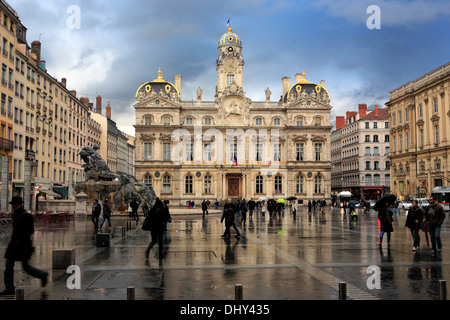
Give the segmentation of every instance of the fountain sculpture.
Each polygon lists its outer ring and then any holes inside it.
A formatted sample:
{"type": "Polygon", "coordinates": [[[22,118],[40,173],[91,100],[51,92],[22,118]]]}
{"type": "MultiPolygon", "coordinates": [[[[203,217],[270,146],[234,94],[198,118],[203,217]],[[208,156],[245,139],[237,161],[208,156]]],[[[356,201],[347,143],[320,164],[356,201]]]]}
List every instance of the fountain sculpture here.
{"type": "Polygon", "coordinates": [[[110,170],[105,162],[98,153],[99,147],[97,144],[92,147],[84,147],[79,154],[84,162],[83,166],[86,177],[86,181],[75,184],[75,190],[77,193],[84,192],[87,196],[90,204],[95,199],[103,200],[107,199],[113,212],[126,213],[131,200],[134,199],[139,203],[147,202],[151,208],[153,204],[156,196],[152,188],[142,183],[138,182],[134,176],[123,173],[114,173],[110,170]]]}

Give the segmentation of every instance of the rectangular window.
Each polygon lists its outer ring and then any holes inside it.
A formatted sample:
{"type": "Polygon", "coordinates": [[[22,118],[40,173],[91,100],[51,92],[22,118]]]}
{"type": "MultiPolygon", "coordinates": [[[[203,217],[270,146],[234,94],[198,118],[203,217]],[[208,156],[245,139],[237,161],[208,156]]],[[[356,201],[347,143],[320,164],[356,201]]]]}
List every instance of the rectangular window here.
{"type": "Polygon", "coordinates": [[[385,156],[388,156],[389,154],[390,148],[389,147],[385,147],[385,156]]]}
{"type": "Polygon", "coordinates": [[[369,122],[365,122],[365,128],[368,129],[370,128],[370,123],[369,122]]]}
{"type": "Polygon", "coordinates": [[[419,117],[422,118],[423,114],[423,109],[422,104],[419,104],[419,117]]]}
{"type": "Polygon", "coordinates": [[[393,152],[396,152],[397,148],[396,142],[397,142],[395,135],[393,138],[393,152]]]}
{"type": "Polygon", "coordinates": [[[366,165],[365,169],[368,170],[370,170],[370,161],[366,161],[365,163],[366,165]]]}
{"type": "Polygon", "coordinates": [[[374,147],[374,156],[379,156],[379,147],[374,147]]]}
{"type": "Polygon", "coordinates": [[[234,76],[233,74],[229,74],[228,76],[227,74],[227,86],[230,86],[234,81],[234,76]]]}
{"type": "Polygon", "coordinates": [[[235,156],[237,160],[237,144],[235,143],[233,143],[229,145],[230,159],[230,161],[234,161],[235,156]]]}
{"type": "Polygon", "coordinates": [[[315,146],[315,160],[318,161],[322,161],[322,143],[316,143],[315,146]]]}
{"type": "Polygon", "coordinates": [[[424,133],[423,129],[421,130],[420,131],[420,146],[423,147],[424,145],[424,133]]]}
{"type": "Polygon", "coordinates": [[[379,161],[374,161],[374,170],[380,170],[379,163],[379,161]]]}
{"type": "Polygon", "coordinates": [[[370,142],[370,135],[365,135],[365,142],[370,142]]]}
{"type": "Polygon", "coordinates": [[[400,125],[402,122],[402,113],[403,112],[399,111],[398,116],[398,121],[400,125]]]}
{"type": "Polygon", "coordinates": [[[439,126],[436,126],[434,127],[435,131],[435,143],[439,143],[439,126]]]}
{"type": "Polygon", "coordinates": [[[376,129],[378,128],[378,123],[376,122],[373,123],[373,128],[376,129]]]}
{"type": "Polygon", "coordinates": [[[163,146],[163,161],[170,161],[171,159],[171,144],[169,143],[164,143],[163,146]]]}
{"type": "Polygon", "coordinates": [[[273,147],[274,147],[273,152],[273,160],[276,161],[281,161],[281,144],[274,144],[273,147]]]}
{"type": "Polygon", "coordinates": [[[163,177],[163,193],[166,194],[170,194],[171,192],[171,177],[167,175],[163,177]]]}
{"type": "Polygon", "coordinates": [[[152,144],[150,143],[145,143],[144,146],[144,160],[148,161],[152,160],[152,144]]]}
{"type": "Polygon", "coordinates": [[[437,98],[435,98],[433,99],[434,113],[437,113],[438,111],[438,102],[437,98]]]}
{"type": "Polygon", "coordinates": [[[406,133],[406,137],[405,135],[406,141],[406,148],[408,149],[410,146],[409,137],[409,133],[406,133]]]}
{"type": "Polygon", "coordinates": [[[193,161],[193,144],[189,143],[191,144],[185,144],[185,149],[186,155],[185,160],[188,161],[193,161]]]}
{"type": "Polygon", "coordinates": [[[303,161],[304,159],[304,143],[297,143],[296,146],[296,160],[299,161],[303,161]]]}
{"type": "Polygon", "coordinates": [[[405,111],[405,122],[408,122],[409,120],[409,111],[407,108],[405,111]]]}
{"type": "Polygon", "coordinates": [[[373,142],[379,142],[378,137],[378,135],[374,135],[373,138],[373,142]]]}
{"type": "Polygon", "coordinates": [[[204,147],[204,161],[212,161],[212,144],[205,144],[204,147]]]}
{"type": "Polygon", "coordinates": [[[262,161],[263,149],[263,145],[261,144],[256,144],[256,161],[262,161]]]}
{"type": "Polygon", "coordinates": [[[365,156],[370,156],[370,147],[365,147],[365,156]]]}

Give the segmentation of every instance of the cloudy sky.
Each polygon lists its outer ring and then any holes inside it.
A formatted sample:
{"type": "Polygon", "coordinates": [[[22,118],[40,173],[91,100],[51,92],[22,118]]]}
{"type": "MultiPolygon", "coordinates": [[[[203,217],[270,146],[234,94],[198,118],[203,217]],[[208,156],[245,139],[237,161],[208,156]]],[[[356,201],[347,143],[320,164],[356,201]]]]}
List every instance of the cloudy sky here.
{"type": "Polygon", "coordinates": [[[58,79],[67,78],[68,88],[77,91],[78,96],[89,97],[92,101],[99,94],[107,101],[111,101],[112,116],[121,130],[134,135],[134,95],[140,84],[156,79],[160,67],[166,80],[173,82],[176,74],[182,74],[182,101],[194,100],[197,87],[202,87],[204,100],[213,100],[217,81],[215,65],[218,54],[217,41],[226,30],[226,24],[229,17],[234,32],[240,36],[243,43],[244,67],[244,92],[254,101],[265,101],[264,88],[270,87],[273,101],[281,96],[281,78],[287,76],[294,82],[295,74],[305,70],[307,80],[317,83],[324,79],[331,96],[332,118],[351,110],[357,110],[358,103],[383,106],[388,100],[390,91],[433,70],[450,61],[450,2],[446,0],[411,0],[407,1],[387,0],[317,0],[313,1],[269,0],[229,0],[225,1],[207,0],[130,0],[126,1],[86,0],[8,0],[28,30],[27,37],[28,43],[40,39],[42,43],[42,55],[49,73],[58,79]],[[371,4],[380,7],[380,29],[368,29],[367,20],[372,21],[373,11],[366,12],[371,4]],[[79,21],[73,8],[79,9],[79,21]]]}

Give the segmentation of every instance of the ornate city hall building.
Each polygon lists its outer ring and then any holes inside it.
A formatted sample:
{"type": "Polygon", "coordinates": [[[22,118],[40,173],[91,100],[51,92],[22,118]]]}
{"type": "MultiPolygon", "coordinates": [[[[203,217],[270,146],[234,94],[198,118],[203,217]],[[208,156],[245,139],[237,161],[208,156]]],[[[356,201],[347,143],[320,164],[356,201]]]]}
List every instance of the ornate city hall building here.
{"type": "Polygon", "coordinates": [[[323,80],[319,85],[305,80],[305,72],[297,74],[293,85],[288,77],[282,78],[282,95],[279,101],[271,101],[269,88],[265,88],[266,100],[257,102],[246,97],[244,90],[244,64],[241,39],[230,29],[218,40],[217,79],[215,101],[203,101],[201,87],[197,91],[197,98],[195,102],[181,100],[181,75],[176,75],[174,84],[164,79],[160,69],[155,80],[142,84],[137,90],[135,107],[136,123],[136,178],[154,188],[157,195],[175,205],[185,205],[187,201],[200,202],[204,199],[224,201],[228,198],[286,198],[293,195],[302,200],[330,198],[331,182],[330,134],[332,127],[330,123],[330,97],[323,80]]]}

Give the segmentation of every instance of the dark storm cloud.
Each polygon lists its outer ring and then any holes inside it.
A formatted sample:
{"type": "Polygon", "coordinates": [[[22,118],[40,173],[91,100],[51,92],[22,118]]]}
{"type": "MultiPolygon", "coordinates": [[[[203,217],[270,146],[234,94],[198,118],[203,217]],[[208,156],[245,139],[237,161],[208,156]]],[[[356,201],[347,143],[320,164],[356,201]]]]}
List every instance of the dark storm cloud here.
{"type": "Polygon", "coordinates": [[[140,84],[155,79],[160,67],[166,80],[173,82],[176,74],[182,74],[182,100],[193,100],[198,86],[202,87],[204,100],[214,100],[216,80],[217,41],[226,30],[226,21],[230,16],[233,29],[242,39],[245,64],[244,79],[244,90],[252,100],[264,100],[264,88],[270,87],[273,100],[278,100],[281,94],[281,77],[289,76],[293,85],[295,74],[305,70],[307,79],[316,83],[324,79],[332,98],[333,114],[341,114],[360,103],[383,105],[389,99],[389,91],[434,69],[447,62],[450,50],[448,36],[445,30],[449,29],[449,5],[442,1],[368,1],[364,0],[338,1],[286,1],[253,0],[205,1],[162,1],[48,0],[9,0],[28,30],[28,42],[36,40],[42,32],[43,54],[49,73],[59,78],[66,77],[70,88],[77,90],[79,96],[88,96],[92,101],[98,93],[111,102],[114,117],[121,129],[133,134],[134,111],[132,107],[135,93],[140,84]],[[370,30],[366,28],[367,6],[378,3],[382,10],[382,30],[370,30]],[[81,10],[81,30],[69,30],[65,24],[69,15],[66,11],[70,5],[77,5],[81,10]]]}

